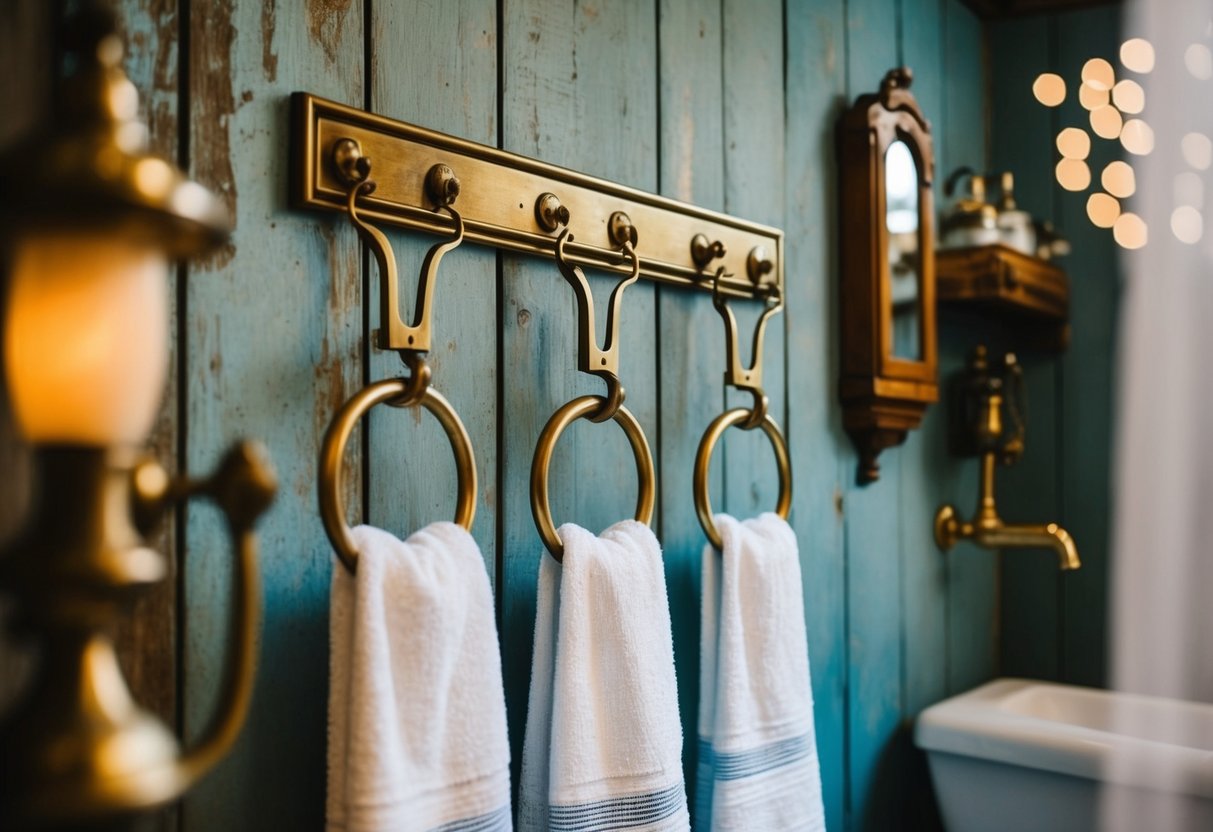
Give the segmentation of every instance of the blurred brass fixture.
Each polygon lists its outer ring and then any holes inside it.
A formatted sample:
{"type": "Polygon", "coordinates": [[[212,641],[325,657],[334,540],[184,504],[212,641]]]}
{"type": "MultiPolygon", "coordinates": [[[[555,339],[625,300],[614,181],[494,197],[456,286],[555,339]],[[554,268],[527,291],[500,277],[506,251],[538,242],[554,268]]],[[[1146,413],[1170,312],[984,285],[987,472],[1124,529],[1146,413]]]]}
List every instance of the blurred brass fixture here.
{"type": "Polygon", "coordinates": [[[100,4],[81,3],[65,22],[60,43],[65,71],[57,81],[54,116],[48,132],[21,143],[0,158],[3,225],[12,264],[4,330],[6,375],[18,425],[35,450],[31,512],[18,539],[0,554],[0,588],[15,599],[14,635],[34,637],[42,656],[30,686],[0,726],[0,829],[76,827],[136,814],[178,799],[228,752],[243,725],[252,693],[260,603],[254,524],[274,497],[274,477],[258,445],[243,442],[229,452],[214,475],[204,480],[174,479],[140,453],[158,410],[167,364],[167,274],[170,258],[197,256],[228,238],[228,218],[220,200],[167,162],[147,154],[145,128],[136,121],[139,94],[120,68],[124,49],[112,14],[100,4]],[[164,512],[194,496],[210,498],[225,513],[236,557],[232,640],[220,709],[198,745],[183,752],[171,731],[133,701],[116,660],[112,635],[118,620],[141,591],[165,578],[165,557],[145,546],[142,537],[164,512]]]}
{"type": "MultiPolygon", "coordinates": [[[[715,548],[722,549],[722,540],[713,518],[708,480],[711,456],[715,446],[727,428],[738,425],[743,431],[761,427],[770,440],[775,452],[780,482],[780,489],[775,512],[786,520],[790,510],[792,475],[787,445],[778,425],[769,413],[769,400],[763,389],[763,351],[766,327],[770,318],[783,309],[783,299],[774,288],[775,295],[767,299],[766,306],[758,320],[753,337],[751,366],[747,368],[741,363],[738,327],[734,314],[721,294],[714,291],[714,305],[724,321],[726,341],[726,368],[724,379],[726,385],[751,394],[754,402],[750,409],[736,408],[724,412],[710,423],[698,446],[693,472],[693,492],[697,516],[706,535],[715,548]]],[[[723,276],[723,266],[716,273],[714,285],[718,287],[723,276]]]]}
{"type": "Polygon", "coordinates": [[[940,238],[942,246],[955,247],[980,246],[998,243],[1001,237],[998,227],[998,208],[987,201],[987,177],[976,173],[972,168],[965,166],[954,170],[945,181],[944,196],[953,197],[961,180],[968,176],[970,187],[969,197],[962,196],[958,199],[950,212],[945,215],[941,224],[940,238]]]}
{"type": "Polygon", "coordinates": [[[346,213],[350,186],[366,179],[367,159],[372,159],[379,174],[376,190],[358,194],[359,211],[366,221],[446,236],[453,230],[450,220],[433,209],[448,205],[457,195],[468,242],[546,258],[554,256],[557,233],[567,227],[577,242],[568,241],[563,255],[570,264],[626,275],[632,263],[619,260],[619,250],[634,226],[647,229],[639,277],[702,292],[708,289],[704,266],[692,250],[691,239],[702,233],[714,265],[725,265],[728,276],[720,290],[729,297],[763,297],[772,283],[783,291],[783,235],[781,231],[536,160],[399,121],[300,92],[292,97],[291,206],[346,213]],[[757,277],[746,265],[751,251],[762,248],[757,277]]]}
{"type": "Polygon", "coordinates": [[[584,273],[566,257],[566,246],[573,238],[567,227],[560,233],[556,248],[556,262],[561,273],[574,289],[578,310],[578,371],[603,378],[607,385],[607,396],[581,396],[568,402],[557,410],[544,426],[537,444],[531,467],[530,499],[533,517],[546,548],[557,561],[562,561],[563,546],[551,517],[548,483],[548,472],[554,447],[563,431],[582,416],[595,423],[613,419],[624,429],[635,456],[639,481],[639,492],[635,520],[647,525],[651,522],[655,498],[655,475],[651,452],[642,428],[634,416],[623,404],[625,392],[618,376],[620,313],[624,290],[640,278],[640,261],[634,247],[638,238],[636,229],[625,215],[616,213],[611,222],[611,236],[620,247],[620,251],[632,264],[631,275],[617,284],[611,293],[608,303],[605,344],[601,348],[597,345],[593,296],[584,273]]]}
{"type": "Polygon", "coordinates": [[[958,540],[970,540],[983,547],[993,549],[1016,548],[1048,548],[1056,552],[1062,570],[1078,569],[1081,565],[1076,546],[1070,534],[1056,523],[1037,525],[1008,524],[999,516],[995,496],[995,469],[1000,460],[1005,466],[1015,463],[1023,453],[1024,423],[1019,402],[1022,398],[1022,371],[1012,353],[1004,357],[1002,369],[991,368],[984,345],[974,350],[967,369],[956,415],[962,419],[965,412],[975,410],[975,419],[957,426],[962,444],[957,450],[964,455],[979,455],[981,460],[981,476],[976,514],[971,522],[960,520],[956,508],[951,505],[942,506],[936,514],[934,527],[937,544],[946,553],[958,540]],[[1008,403],[1008,413],[1013,425],[1011,434],[1005,437],[1001,413],[1004,403],[1008,403]]]}
{"type": "Polygon", "coordinates": [[[436,210],[446,212],[454,222],[454,236],[433,245],[424,257],[417,286],[412,325],[403,323],[399,303],[400,286],[394,251],[386,235],[363,219],[356,204],[359,197],[375,192],[378,183],[371,179],[372,163],[355,144],[339,144],[333,155],[334,166],[347,171],[346,178],[350,186],[346,201],[348,217],[377,261],[381,284],[380,328],[376,332],[376,348],[396,351],[411,373],[409,377],[379,381],[366,386],[343,404],[327,428],[320,452],[320,471],[317,484],[319,508],[325,531],[339,559],[352,575],[357,569],[358,553],[346,520],[342,489],[341,468],[348,439],[360,418],[374,406],[382,403],[401,408],[421,406],[435,415],[450,441],[457,465],[458,493],[455,522],[470,531],[474,520],[478,487],[476,466],[470,438],[455,409],[430,384],[432,372],[425,358],[432,346],[433,300],[439,266],[444,255],[462,244],[466,236],[463,218],[453,206],[462,188],[451,167],[441,163],[430,167],[426,186],[436,210]]]}

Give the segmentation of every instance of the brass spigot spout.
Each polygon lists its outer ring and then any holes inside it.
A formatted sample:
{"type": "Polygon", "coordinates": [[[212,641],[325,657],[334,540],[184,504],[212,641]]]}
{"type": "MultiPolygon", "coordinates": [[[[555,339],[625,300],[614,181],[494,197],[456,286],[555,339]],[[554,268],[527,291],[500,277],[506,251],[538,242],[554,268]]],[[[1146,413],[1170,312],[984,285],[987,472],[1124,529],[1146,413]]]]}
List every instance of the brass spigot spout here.
{"type": "Polygon", "coordinates": [[[947,505],[940,508],[935,517],[935,539],[942,551],[947,551],[960,540],[970,540],[983,548],[994,549],[1021,548],[1049,548],[1057,553],[1060,570],[1071,570],[1079,568],[1081,563],[1073,538],[1067,531],[1056,523],[1037,525],[1005,523],[998,514],[993,491],[993,480],[995,465],[995,454],[991,451],[982,457],[982,480],[977,512],[972,522],[961,521],[955,506],[947,505]]]}

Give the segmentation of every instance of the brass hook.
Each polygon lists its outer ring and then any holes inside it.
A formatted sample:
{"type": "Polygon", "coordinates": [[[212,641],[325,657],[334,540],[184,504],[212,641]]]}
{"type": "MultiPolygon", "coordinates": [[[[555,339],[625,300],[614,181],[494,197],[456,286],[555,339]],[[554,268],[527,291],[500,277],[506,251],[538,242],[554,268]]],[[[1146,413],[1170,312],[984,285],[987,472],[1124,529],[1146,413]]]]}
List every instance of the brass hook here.
{"type": "Polygon", "coordinates": [[[592,422],[598,423],[613,418],[623,404],[625,391],[619,379],[619,311],[624,290],[639,279],[640,263],[632,240],[626,240],[622,245],[622,253],[633,261],[631,275],[616,285],[609,298],[605,342],[602,348],[597,345],[593,297],[588,282],[581,269],[567,260],[564,245],[574,239],[567,226],[556,242],[556,261],[561,273],[573,288],[577,299],[579,335],[578,370],[601,378],[607,383],[607,395],[601,408],[586,417],[592,422]]]}
{"type": "Polygon", "coordinates": [[[761,315],[755,328],[753,339],[751,367],[745,368],[741,362],[737,322],[733,312],[720,292],[721,279],[726,274],[723,265],[714,274],[712,290],[713,304],[725,322],[726,336],[726,370],[724,376],[725,384],[741,391],[749,392],[753,397],[754,403],[746,420],[739,425],[743,430],[751,430],[763,424],[767,417],[770,402],[763,389],[763,351],[766,326],[771,316],[783,309],[783,299],[778,286],[773,286],[767,298],[774,298],[774,303],[769,303],[761,315]]]}
{"type": "Polygon", "coordinates": [[[406,325],[400,315],[398,274],[393,250],[386,236],[378,229],[364,221],[357,213],[356,200],[359,193],[373,191],[374,183],[368,180],[351,187],[347,201],[348,214],[359,235],[372,251],[378,265],[381,278],[381,315],[382,327],[378,333],[377,347],[381,349],[424,353],[430,351],[432,340],[431,313],[437,271],[443,255],[457,247],[463,242],[465,231],[463,219],[453,207],[446,205],[438,207],[451,215],[454,223],[454,236],[431,247],[424,258],[417,288],[417,296],[412,325],[406,325]]]}

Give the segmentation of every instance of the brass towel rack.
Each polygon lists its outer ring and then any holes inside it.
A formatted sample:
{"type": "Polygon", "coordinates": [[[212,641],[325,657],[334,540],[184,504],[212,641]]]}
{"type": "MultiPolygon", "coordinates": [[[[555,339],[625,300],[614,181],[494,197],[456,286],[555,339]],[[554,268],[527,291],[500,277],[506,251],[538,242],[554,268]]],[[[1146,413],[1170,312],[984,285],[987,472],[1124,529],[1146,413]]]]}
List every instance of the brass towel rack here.
{"type": "Polygon", "coordinates": [[[734,408],[723,413],[710,423],[699,443],[694,466],[693,489],[696,512],[705,534],[716,549],[722,549],[722,540],[713,518],[708,483],[711,455],[720,438],[729,427],[737,426],[744,430],[761,427],[774,448],[780,481],[780,488],[775,512],[786,520],[790,510],[792,481],[790,459],[786,442],[776,422],[769,412],[769,401],[763,389],[762,361],[766,327],[769,319],[783,308],[782,294],[776,292],[770,298],[756,325],[753,338],[751,366],[747,368],[741,362],[738,328],[735,316],[718,288],[723,278],[723,267],[717,270],[713,285],[713,303],[725,322],[726,358],[725,385],[752,394],[754,402],[750,408],[734,408]]]}
{"type": "Polygon", "coordinates": [[[579,326],[578,369],[605,380],[606,395],[577,397],[559,408],[546,423],[537,443],[531,471],[531,508],[542,540],[558,561],[564,552],[551,518],[547,478],[552,452],[562,432],[577,419],[614,420],[624,429],[635,456],[640,487],[635,518],[650,523],[656,494],[652,455],[640,424],[623,404],[625,392],[619,377],[619,312],[625,288],[642,279],[709,293],[725,322],[728,351],[727,384],[754,395],[753,407],[727,411],[712,422],[700,443],[695,470],[695,501],[700,520],[713,545],[721,545],[708,502],[707,471],[714,446],[727,427],[762,428],[775,447],[781,482],[777,511],[787,517],[792,478],[786,443],[770,413],[762,384],[762,348],[767,321],[784,306],[783,232],[354,108],[304,93],[292,96],[293,127],[291,199],[293,207],[345,212],[375,256],[383,285],[378,348],[398,351],[412,375],[371,384],[341,407],[326,435],[321,454],[320,505],[325,527],[339,557],[352,571],[358,562],[339,493],[342,452],[358,419],[374,405],[422,406],[434,413],[450,437],[459,471],[457,522],[470,527],[475,505],[476,472],[468,435],[448,402],[429,387],[430,370],[423,358],[431,343],[431,306],[437,267],[443,255],[465,241],[553,259],[577,297],[579,326]],[[388,240],[372,221],[443,236],[447,239],[431,248],[422,267],[413,322],[406,325],[399,314],[396,266],[388,240]],[[625,275],[609,298],[606,342],[600,348],[595,339],[594,310],[584,266],[625,275]],[[736,323],[727,298],[758,299],[767,305],[756,327],[752,366],[741,365],[736,323]],[[644,255],[637,254],[638,228],[645,228],[644,255]],[[370,179],[371,159],[375,160],[376,180],[370,179]]]}
{"type": "Polygon", "coordinates": [[[565,257],[571,264],[624,273],[632,267],[620,260],[616,235],[620,222],[645,229],[644,253],[640,259],[639,278],[705,291],[713,290],[709,265],[725,265],[728,273],[715,290],[729,297],[762,298],[783,283],[783,235],[780,230],[672,200],[546,163],[353,108],[306,93],[293,94],[291,203],[294,207],[346,212],[350,187],[365,180],[370,158],[376,160],[377,188],[359,193],[362,214],[369,220],[433,234],[450,235],[453,223],[434,209],[459,197],[468,242],[545,257],[555,256],[556,233],[565,227],[578,239],[567,243],[565,257]]]}

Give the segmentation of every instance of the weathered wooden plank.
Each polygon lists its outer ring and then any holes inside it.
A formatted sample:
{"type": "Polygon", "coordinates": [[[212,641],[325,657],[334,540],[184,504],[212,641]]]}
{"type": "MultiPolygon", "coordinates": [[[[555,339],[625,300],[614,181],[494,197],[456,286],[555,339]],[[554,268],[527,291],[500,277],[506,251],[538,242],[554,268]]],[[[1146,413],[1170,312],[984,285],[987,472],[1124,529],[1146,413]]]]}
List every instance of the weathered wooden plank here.
{"type": "MultiPolygon", "coordinates": [[[[265,606],[253,711],[234,752],[185,802],[183,821],[187,830],[317,829],[323,822],[329,580],[334,559],[317,514],[315,489],[318,448],[331,414],[362,381],[363,313],[359,247],[353,231],[339,221],[287,212],[288,91],[302,89],[354,105],[363,104],[363,11],[361,2],[284,2],[255,6],[228,1],[190,4],[190,165],[196,178],[224,195],[237,217],[232,245],[189,270],[182,327],[186,350],[188,465],[192,472],[211,468],[227,443],[240,436],[259,437],[267,444],[281,480],[278,500],[261,525],[261,561],[265,606]]],[[[185,561],[185,729],[194,738],[212,709],[224,662],[224,637],[230,604],[230,554],[221,521],[211,509],[190,508],[186,531],[190,556],[185,561]]],[[[357,465],[346,475],[351,505],[359,505],[357,465]]]]}
{"type": "MultiPolygon", "coordinates": [[[[946,487],[957,464],[946,453],[946,407],[937,404],[928,408],[921,428],[910,433],[901,452],[899,504],[902,566],[903,713],[904,729],[896,737],[904,787],[904,827],[926,829],[940,825],[925,757],[913,747],[911,725],[921,710],[946,696],[947,658],[947,562],[933,540],[933,518],[940,501],[941,486],[946,487]]],[[[902,0],[900,33],[902,62],[913,70],[913,93],[931,123],[935,165],[934,193],[936,206],[941,204],[944,142],[940,140],[945,132],[944,92],[947,60],[943,48],[944,12],[942,0],[902,0]]],[[[977,93],[980,98],[980,73],[964,73],[977,93]]]]}
{"type": "MultiPolygon", "coordinates": [[[[1105,684],[1110,497],[1111,417],[1113,402],[1113,365],[1120,280],[1117,249],[1108,230],[1095,228],[1086,216],[1085,195],[1065,193],[1060,200],[1058,218],[1069,235],[1076,254],[1065,262],[1071,278],[1072,342],[1061,363],[1061,457],[1062,521],[1078,543],[1083,568],[1063,576],[1062,674],[1066,682],[1089,685],[1105,684]]],[[[1119,44],[1119,18],[1103,9],[1072,12],[1058,16],[1058,72],[1069,81],[1080,78],[1082,66],[1093,55],[1115,61],[1119,44]]],[[[1093,183],[1098,183],[1101,172],[1110,161],[1124,156],[1118,142],[1093,137],[1090,163],[1093,183]]],[[[1059,110],[1065,124],[1085,124],[1087,114],[1072,97],[1059,110]]],[[[1157,235],[1168,231],[1159,227],[1150,231],[1157,235]]]]}
{"type": "MultiPolygon", "coordinates": [[[[490,0],[464,0],[433,5],[383,1],[372,6],[369,38],[371,66],[370,110],[493,146],[497,141],[497,5],[490,0]],[[401,83],[404,78],[424,78],[426,83],[401,83]]],[[[473,443],[480,487],[474,531],[491,577],[495,571],[497,520],[497,341],[496,254],[490,250],[469,246],[444,256],[435,293],[433,313],[434,347],[428,358],[434,373],[433,387],[444,394],[460,415],[473,443]]],[[[418,419],[391,408],[379,408],[370,415],[367,462],[369,470],[369,521],[405,536],[431,521],[451,519],[457,488],[454,465],[448,441],[436,420],[428,416],[418,419]]],[[[400,295],[406,321],[414,315],[418,269],[434,239],[386,231],[395,246],[402,282],[400,295]]],[[[407,374],[396,353],[374,351],[369,361],[372,380],[407,374]]],[[[366,304],[370,320],[366,338],[378,326],[380,276],[372,265],[366,304]]]]}
{"type": "MultiPolygon", "coordinates": [[[[539,0],[509,0],[502,8],[503,148],[651,191],[657,187],[656,10],[652,2],[629,0],[606,8],[596,3],[559,4],[539,0]]],[[[576,322],[573,294],[552,263],[503,256],[502,317],[502,356],[510,375],[499,411],[506,427],[499,452],[504,466],[503,539],[503,648],[506,689],[515,773],[520,763],[533,630],[536,577],[540,558],[546,556],[530,515],[528,477],[535,444],[543,424],[561,404],[582,393],[602,394],[603,384],[576,372],[576,322]]],[[[615,425],[581,422],[572,426],[556,450],[551,470],[552,512],[557,525],[571,521],[596,531],[635,512],[635,467],[625,437],[615,425]]],[[[621,378],[628,392],[627,404],[643,426],[652,447],[657,441],[654,305],[653,286],[638,284],[627,290],[621,314],[621,378]]],[[[616,280],[591,277],[600,304],[616,280]]],[[[643,252],[646,228],[639,228],[639,250],[643,252]]]]}
{"type": "MultiPolygon", "coordinates": [[[[683,759],[690,806],[694,807],[700,646],[701,557],[705,541],[690,494],[697,439],[725,404],[721,381],[725,358],[722,320],[706,297],[665,287],[657,287],[657,318],[660,440],[655,450],[660,478],[659,533],[663,546],[672,622],[684,740],[683,759]]],[[[723,82],[721,0],[700,0],[692,4],[663,0],[659,5],[660,185],[661,194],[720,211],[724,206],[723,111],[719,94],[723,82]]],[[[710,489],[715,510],[721,510],[721,461],[719,453],[713,460],[710,489]]]]}
{"type": "MultiPolygon", "coordinates": [[[[725,208],[729,213],[778,227],[783,227],[785,187],[783,68],[783,4],[769,0],[761,2],[726,0],[723,5],[723,101],[725,208]]],[[[761,431],[729,430],[722,441],[725,509],[740,519],[773,510],[778,494],[779,482],[769,441],[761,431]]],[[[787,315],[779,315],[767,328],[763,367],[765,388],[773,416],[783,430],[786,425],[785,354],[787,315]]],[[[733,303],[739,324],[743,361],[749,362],[751,334],[762,306],[758,303],[733,303]]],[[[750,406],[752,396],[730,390],[725,393],[730,407],[750,406]]]]}
{"type": "MultiPolygon", "coordinates": [[[[1057,157],[1054,141],[1058,128],[1056,112],[1035,101],[1031,86],[1039,73],[1052,70],[1054,24],[1048,17],[998,22],[989,26],[990,65],[995,68],[991,78],[992,168],[1016,173],[1016,197],[1020,207],[1043,219],[1055,219],[1056,188],[1051,174],[1057,157]]],[[[1000,673],[1055,681],[1060,678],[1060,580],[1055,559],[1040,551],[1006,551],[1002,557],[1000,673]]],[[[999,499],[1005,519],[1012,522],[1047,522],[1061,517],[1058,484],[1059,437],[1060,415],[1057,398],[1059,361],[1055,355],[1019,355],[1024,368],[1027,405],[1027,429],[1024,455],[1015,466],[999,470],[999,499]]],[[[1071,84],[1070,95],[1076,95],[1077,87],[1071,84]]]]}
{"type": "Polygon", "coordinates": [[[850,476],[839,457],[850,442],[842,431],[835,392],[838,358],[837,316],[836,195],[834,124],[845,87],[845,14],[842,0],[826,3],[796,0],[787,8],[786,157],[786,186],[787,386],[787,428],[795,480],[791,518],[800,546],[817,737],[827,829],[843,829],[846,779],[846,708],[847,662],[843,513],[844,478],[850,476]]]}
{"type": "MultiPolygon", "coordinates": [[[[900,497],[905,645],[905,704],[908,717],[917,713],[921,708],[943,697],[945,690],[944,659],[946,655],[946,564],[934,543],[932,530],[937,497],[935,483],[942,469],[947,467],[945,407],[931,406],[922,428],[910,433],[902,453],[900,497]]],[[[905,0],[902,9],[902,50],[904,63],[914,71],[913,93],[933,125],[933,137],[943,129],[944,54],[942,48],[943,24],[941,0],[905,0]]],[[[940,147],[936,144],[936,166],[941,166],[940,147]]],[[[936,199],[941,194],[936,180],[936,199]]]]}
{"type": "MultiPolygon", "coordinates": [[[[856,457],[848,442],[844,462],[849,487],[845,500],[845,533],[847,560],[847,587],[849,824],[851,828],[888,829],[894,822],[901,800],[891,756],[893,739],[901,718],[902,674],[901,635],[902,608],[898,501],[901,450],[897,449],[882,455],[882,475],[876,483],[863,487],[853,486],[856,457]]],[[[861,0],[847,3],[847,101],[876,90],[888,68],[898,65],[897,4],[891,0],[861,0]]]]}
{"type": "MultiPolygon", "coordinates": [[[[948,690],[955,691],[966,689],[992,678],[996,669],[996,630],[998,597],[997,558],[994,553],[959,545],[948,556],[948,690]]],[[[986,167],[984,80],[977,68],[983,66],[983,41],[981,21],[956,0],[949,0],[945,12],[944,52],[947,57],[946,72],[944,142],[950,169],[967,163],[980,171],[986,167]]],[[[954,492],[963,511],[975,503],[976,479],[961,479],[970,484],[954,492]]],[[[961,366],[967,345],[957,349],[949,347],[948,368],[961,366]]],[[[975,471],[974,463],[969,461],[963,471],[975,471]]],[[[966,477],[974,475],[962,472],[957,476],[966,477]]]]}

